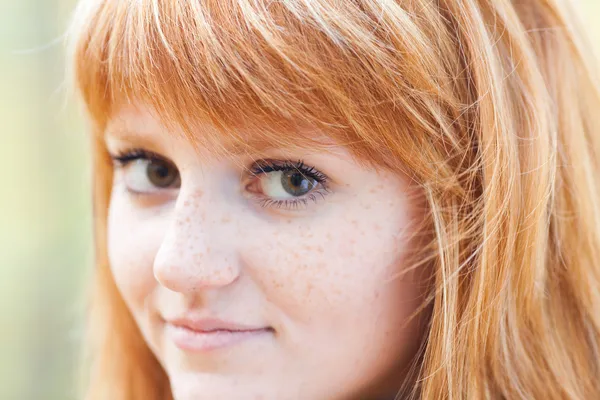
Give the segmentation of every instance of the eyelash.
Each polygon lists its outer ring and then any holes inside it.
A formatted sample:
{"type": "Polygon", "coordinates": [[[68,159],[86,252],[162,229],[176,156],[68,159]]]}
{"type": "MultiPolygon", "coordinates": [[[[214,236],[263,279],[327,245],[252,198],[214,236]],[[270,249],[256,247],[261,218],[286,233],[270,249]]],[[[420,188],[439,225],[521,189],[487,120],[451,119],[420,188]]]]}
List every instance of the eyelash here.
{"type": "MultiPolygon", "coordinates": [[[[309,201],[316,202],[323,198],[331,192],[328,185],[329,177],[315,168],[306,164],[301,160],[296,161],[264,159],[264,160],[255,161],[249,169],[250,176],[257,177],[270,172],[285,171],[298,171],[303,175],[313,179],[318,183],[319,187],[312,192],[302,197],[298,197],[293,199],[277,200],[270,198],[257,198],[259,205],[264,208],[268,208],[297,210],[308,206],[309,201]]],[[[151,161],[170,161],[166,159],[158,154],[142,149],[133,149],[120,152],[111,156],[116,167],[124,168],[130,163],[139,159],[143,159],[151,161]]]]}
{"type": "Polygon", "coordinates": [[[140,159],[146,159],[150,161],[161,161],[166,159],[155,153],[151,152],[141,149],[134,149],[132,150],[122,151],[115,155],[111,155],[111,157],[116,164],[120,167],[124,167],[131,162],[140,159]]]}

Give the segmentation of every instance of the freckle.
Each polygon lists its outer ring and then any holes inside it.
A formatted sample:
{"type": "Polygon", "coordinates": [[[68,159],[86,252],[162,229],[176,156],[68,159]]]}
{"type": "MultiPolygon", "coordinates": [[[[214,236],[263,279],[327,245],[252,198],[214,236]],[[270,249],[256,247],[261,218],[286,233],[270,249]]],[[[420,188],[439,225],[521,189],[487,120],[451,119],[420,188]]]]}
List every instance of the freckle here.
{"type": "Polygon", "coordinates": [[[186,217],[185,222],[189,223],[190,221],[190,217],[186,217]]]}
{"type": "Polygon", "coordinates": [[[227,223],[231,221],[231,219],[229,215],[225,215],[227,216],[223,216],[223,218],[221,220],[222,223],[227,223]]]}
{"type": "Polygon", "coordinates": [[[306,288],[306,297],[310,297],[310,295],[312,292],[314,288],[312,283],[310,282],[309,282],[306,288]]]}
{"type": "Polygon", "coordinates": [[[287,224],[291,224],[292,222],[292,220],[291,219],[287,219],[286,222],[287,224]]]}
{"type": "Polygon", "coordinates": [[[324,250],[322,246],[318,246],[317,249],[317,250],[319,253],[323,253],[324,250]]]}
{"type": "Polygon", "coordinates": [[[353,220],[351,221],[352,225],[357,226],[358,224],[357,220],[353,220]]]}

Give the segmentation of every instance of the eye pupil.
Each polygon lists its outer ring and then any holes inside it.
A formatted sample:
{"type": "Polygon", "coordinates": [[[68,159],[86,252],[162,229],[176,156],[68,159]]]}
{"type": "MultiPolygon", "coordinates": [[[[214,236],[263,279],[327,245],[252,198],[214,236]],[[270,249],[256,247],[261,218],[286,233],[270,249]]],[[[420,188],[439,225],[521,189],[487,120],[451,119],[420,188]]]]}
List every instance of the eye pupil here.
{"type": "Polygon", "coordinates": [[[282,185],[286,192],[294,196],[301,196],[309,192],[313,189],[316,184],[316,180],[307,177],[301,173],[297,171],[287,171],[281,174],[281,181],[282,185]]]}
{"type": "Polygon", "coordinates": [[[155,160],[148,163],[147,174],[148,178],[153,185],[159,187],[163,188],[171,186],[178,181],[179,177],[178,171],[174,166],[159,160],[155,160]]]}

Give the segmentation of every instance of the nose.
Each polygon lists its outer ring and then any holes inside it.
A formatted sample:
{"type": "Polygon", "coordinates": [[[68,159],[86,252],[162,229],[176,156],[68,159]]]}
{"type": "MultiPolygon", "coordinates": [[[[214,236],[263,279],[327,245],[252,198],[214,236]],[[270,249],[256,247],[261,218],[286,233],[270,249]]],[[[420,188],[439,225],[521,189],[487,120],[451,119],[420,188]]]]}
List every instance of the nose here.
{"type": "Polygon", "coordinates": [[[230,220],[223,217],[223,206],[209,201],[203,201],[198,193],[183,199],[181,193],[174,210],[173,218],[155,257],[153,266],[155,279],[164,287],[175,292],[188,293],[227,286],[236,281],[240,274],[239,261],[234,246],[234,242],[229,239],[232,235],[230,223],[224,222],[230,220]]]}

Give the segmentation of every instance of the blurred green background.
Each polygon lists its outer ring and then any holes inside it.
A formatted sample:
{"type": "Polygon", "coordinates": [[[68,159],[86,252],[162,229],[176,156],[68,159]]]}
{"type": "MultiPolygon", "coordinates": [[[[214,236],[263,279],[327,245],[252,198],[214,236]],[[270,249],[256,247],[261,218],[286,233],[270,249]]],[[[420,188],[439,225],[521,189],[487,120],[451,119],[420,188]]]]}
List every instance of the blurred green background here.
{"type": "MultiPolygon", "coordinates": [[[[63,35],[76,0],[0,0],[0,171],[5,180],[0,198],[0,400],[62,400],[75,398],[74,373],[82,327],[81,320],[84,285],[92,266],[90,185],[90,166],[87,150],[88,143],[79,110],[65,89],[63,35]]],[[[583,0],[579,3],[590,27],[594,43],[600,43],[600,0],[583,0]]]]}

